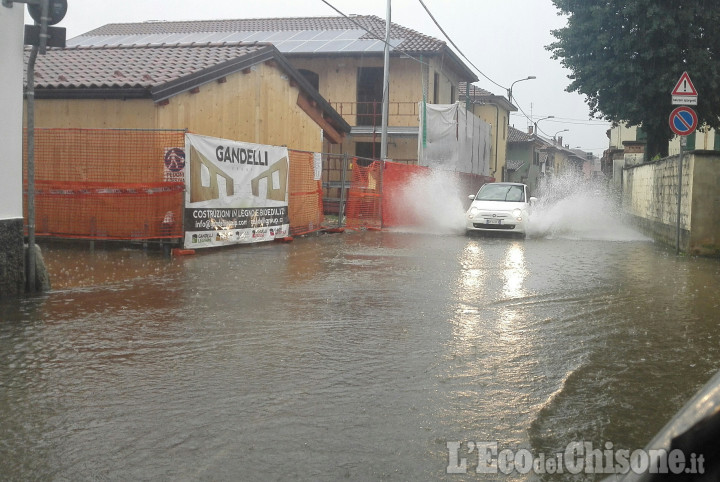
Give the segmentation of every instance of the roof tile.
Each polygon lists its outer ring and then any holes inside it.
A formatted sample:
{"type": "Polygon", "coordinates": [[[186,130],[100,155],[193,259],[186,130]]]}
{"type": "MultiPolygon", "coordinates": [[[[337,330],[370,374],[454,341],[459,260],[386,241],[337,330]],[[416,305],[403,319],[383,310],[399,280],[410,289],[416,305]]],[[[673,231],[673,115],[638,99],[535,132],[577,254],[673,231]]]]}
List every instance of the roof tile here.
{"type": "Polygon", "coordinates": [[[86,47],[62,49],[48,49],[47,54],[38,58],[36,66],[35,81],[36,88],[85,87],[113,88],[122,87],[151,88],[193,73],[199,72],[221,63],[243,57],[268,46],[267,44],[236,44],[234,45],[159,46],[147,47],[86,47]]]}

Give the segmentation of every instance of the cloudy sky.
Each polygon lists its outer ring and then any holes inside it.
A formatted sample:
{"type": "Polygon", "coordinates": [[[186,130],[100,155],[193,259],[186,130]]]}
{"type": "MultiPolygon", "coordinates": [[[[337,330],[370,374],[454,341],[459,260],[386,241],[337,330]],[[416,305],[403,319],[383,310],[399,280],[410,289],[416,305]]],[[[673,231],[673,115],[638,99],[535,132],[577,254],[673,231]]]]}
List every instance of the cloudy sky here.
{"type": "MultiPolygon", "coordinates": [[[[510,124],[524,131],[534,121],[549,116],[555,117],[538,122],[541,133],[552,138],[558,131],[569,130],[559,134],[571,148],[579,147],[600,156],[609,143],[605,133],[609,123],[589,119],[589,111],[583,97],[575,93],[565,92],[568,74],[544,47],[553,41],[550,31],[564,26],[565,22],[550,0],[422,0],[445,33],[480,72],[475,71],[480,80],[475,84],[498,95],[506,95],[506,89],[513,81],[533,75],[538,79],[516,83],[513,89],[514,103],[522,109],[511,116],[510,124]]],[[[152,20],[186,20],[318,16],[334,16],[338,14],[329,4],[345,14],[375,15],[385,18],[387,0],[221,0],[124,0],[120,2],[92,0],[68,0],[68,13],[59,26],[67,28],[67,37],[71,38],[108,23],[137,22],[152,20]]],[[[392,21],[396,23],[450,43],[425,10],[419,0],[392,0],[392,21]]]]}

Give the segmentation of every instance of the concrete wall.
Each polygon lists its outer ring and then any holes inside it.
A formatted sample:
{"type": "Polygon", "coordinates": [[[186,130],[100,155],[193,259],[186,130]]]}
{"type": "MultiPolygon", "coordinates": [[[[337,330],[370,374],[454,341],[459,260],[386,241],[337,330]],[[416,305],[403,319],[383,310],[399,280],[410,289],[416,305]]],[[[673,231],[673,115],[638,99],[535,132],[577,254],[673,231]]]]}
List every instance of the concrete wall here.
{"type": "Polygon", "coordinates": [[[23,228],[22,181],[22,121],[23,43],[23,22],[24,4],[15,4],[11,9],[0,5],[0,87],[0,105],[4,106],[0,120],[0,297],[13,296],[22,292],[24,283],[23,228]]]}
{"type": "Polygon", "coordinates": [[[704,255],[720,255],[720,151],[706,152],[696,151],[694,157],[694,165],[691,207],[691,226],[692,227],[690,253],[704,255]]]}
{"type": "MultiPolygon", "coordinates": [[[[683,154],[683,169],[680,217],[680,248],[683,252],[702,255],[720,255],[720,157],[720,153],[712,151],[693,151],[683,154]]],[[[676,245],[677,233],[677,204],[679,155],[660,160],[624,168],[622,181],[623,203],[625,212],[631,216],[643,230],[658,240],[672,246],[676,245]]]]}

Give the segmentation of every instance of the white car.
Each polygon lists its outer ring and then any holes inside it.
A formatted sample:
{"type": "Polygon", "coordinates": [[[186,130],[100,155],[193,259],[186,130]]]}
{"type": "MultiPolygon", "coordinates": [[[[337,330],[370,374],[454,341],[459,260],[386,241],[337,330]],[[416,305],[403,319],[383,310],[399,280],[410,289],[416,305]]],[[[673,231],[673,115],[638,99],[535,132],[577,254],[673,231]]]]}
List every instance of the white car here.
{"type": "Polygon", "coordinates": [[[521,183],[498,182],[500,183],[489,183],[482,186],[476,195],[469,196],[472,202],[466,214],[466,232],[501,232],[516,233],[524,236],[527,230],[528,220],[531,204],[535,202],[537,198],[529,197],[528,186],[521,183]]]}

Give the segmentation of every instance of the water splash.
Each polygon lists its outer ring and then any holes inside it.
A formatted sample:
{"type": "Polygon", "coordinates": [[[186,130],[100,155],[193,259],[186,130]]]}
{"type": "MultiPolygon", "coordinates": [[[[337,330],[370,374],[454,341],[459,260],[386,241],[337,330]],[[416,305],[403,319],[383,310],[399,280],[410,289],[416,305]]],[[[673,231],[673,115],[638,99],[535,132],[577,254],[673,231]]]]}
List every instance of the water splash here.
{"type": "Polygon", "coordinates": [[[603,182],[587,180],[576,174],[567,174],[547,179],[539,188],[537,194],[538,200],[533,209],[528,230],[529,237],[559,238],[583,240],[631,241],[645,241],[650,240],[628,225],[624,218],[617,196],[603,182]]]}
{"type": "Polygon", "coordinates": [[[437,170],[430,170],[425,173],[418,173],[413,176],[397,196],[396,202],[402,206],[407,223],[392,230],[407,232],[419,232],[444,235],[461,234],[465,233],[465,214],[466,206],[462,203],[469,193],[463,192],[456,174],[437,170]]]}

